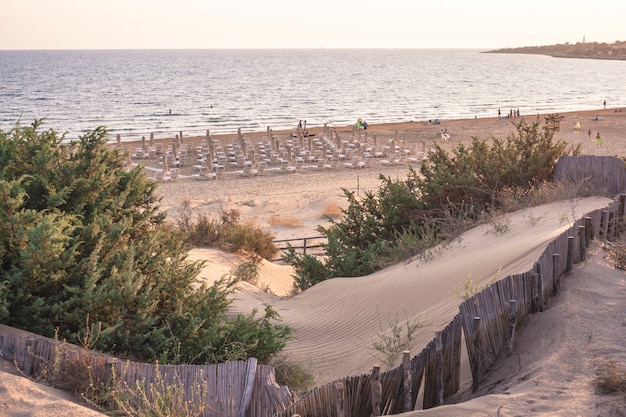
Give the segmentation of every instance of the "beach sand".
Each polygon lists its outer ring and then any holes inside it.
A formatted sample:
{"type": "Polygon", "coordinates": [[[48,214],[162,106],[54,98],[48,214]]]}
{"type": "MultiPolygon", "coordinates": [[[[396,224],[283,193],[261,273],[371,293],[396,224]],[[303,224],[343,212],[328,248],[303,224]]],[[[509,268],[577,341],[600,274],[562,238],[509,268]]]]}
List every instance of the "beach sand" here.
{"type": "MultiPolygon", "coordinates": [[[[475,282],[485,283],[491,279],[528,270],[550,241],[568,227],[572,219],[563,223],[563,213],[579,216],[608,204],[608,198],[596,197],[575,201],[564,201],[513,213],[508,231],[501,235],[490,232],[489,225],[483,225],[468,232],[428,261],[416,260],[395,265],[365,277],[331,279],[295,296],[288,296],[292,287],[291,269],[287,266],[264,261],[258,286],[240,283],[232,308],[235,313],[271,305],[295,331],[295,337],[286,347],[285,354],[314,373],[316,386],[347,376],[370,372],[373,364],[383,364],[385,359],[373,350],[373,344],[392,324],[418,321],[423,325],[412,338],[411,356],[418,354],[458,311],[462,284],[469,277],[475,282]],[[526,219],[539,219],[532,226],[526,219]]],[[[433,416],[562,416],[619,416],[626,406],[626,397],[597,395],[592,385],[593,374],[605,360],[613,360],[626,367],[625,333],[626,307],[626,278],[623,272],[610,267],[599,242],[594,242],[589,260],[574,267],[574,273],[564,279],[562,293],[550,301],[546,311],[532,316],[519,328],[513,353],[499,362],[477,393],[481,397],[472,399],[468,389],[471,385],[469,369],[464,358],[461,392],[452,398],[463,403],[405,414],[433,416]]],[[[246,178],[231,173],[216,181],[201,181],[183,176],[177,182],[160,184],[156,192],[162,197],[161,206],[174,219],[185,202],[196,213],[214,214],[223,209],[238,209],[243,220],[254,222],[280,239],[314,236],[318,225],[328,225],[323,215],[333,206],[346,207],[341,188],[362,194],[380,185],[379,175],[405,178],[407,166],[387,166],[373,161],[368,168],[266,175],[246,178]]],[[[450,139],[441,145],[450,148],[460,143],[469,143],[474,136],[485,139],[504,138],[515,130],[508,119],[492,119],[442,120],[439,125],[421,122],[368,127],[368,137],[376,133],[379,141],[387,142],[398,129],[397,137],[417,148],[441,140],[439,129],[447,129],[450,139]]],[[[609,109],[565,114],[556,138],[582,146],[583,154],[626,156],[626,112],[609,109]],[[604,144],[599,148],[594,139],[598,131],[604,144]],[[580,133],[575,132],[575,122],[581,123],[580,133]],[[592,129],[592,140],[587,137],[587,129],[592,129]],[[601,114],[602,121],[591,120],[601,114]]],[[[44,412],[46,402],[66,401],[52,396],[37,400],[29,382],[22,377],[5,383],[4,373],[0,381],[0,399],[0,417],[7,404],[27,416],[50,415],[44,412]]],[[[201,277],[209,282],[227,273],[240,261],[237,256],[208,249],[194,249],[189,258],[208,260],[201,277]]],[[[262,140],[265,132],[244,135],[245,139],[262,140]]],[[[350,139],[352,127],[344,127],[341,134],[350,139]]],[[[236,134],[219,138],[224,141],[236,140],[236,134]]],[[[203,138],[183,138],[188,143],[198,142],[203,138]]],[[[292,132],[273,132],[277,135],[288,135],[292,132]]],[[[68,411],[66,415],[85,415],[68,411]]]]}

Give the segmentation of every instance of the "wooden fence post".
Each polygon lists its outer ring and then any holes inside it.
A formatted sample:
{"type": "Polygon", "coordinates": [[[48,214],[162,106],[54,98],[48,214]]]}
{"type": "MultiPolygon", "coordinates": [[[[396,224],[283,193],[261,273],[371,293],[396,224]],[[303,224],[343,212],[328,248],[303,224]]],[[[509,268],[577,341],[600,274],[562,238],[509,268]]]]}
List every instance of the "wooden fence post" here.
{"type": "Polygon", "coordinates": [[[623,230],[624,222],[624,218],[626,209],[625,204],[626,206],[626,194],[620,194],[619,197],[619,203],[617,216],[618,234],[623,230]]]}
{"type": "Polygon", "coordinates": [[[607,240],[612,240],[615,236],[616,235],[615,228],[615,213],[613,212],[608,212],[608,219],[607,224],[608,222],[607,229],[607,234],[606,236],[607,240]]]}
{"type": "Polygon", "coordinates": [[[544,311],[545,307],[546,299],[544,292],[543,275],[541,267],[541,263],[537,262],[535,264],[535,268],[537,275],[537,286],[539,306],[539,310],[540,312],[544,311]]]}
{"type": "Polygon", "coordinates": [[[335,394],[336,412],[337,417],[345,417],[345,388],[343,383],[339,381],[334,383],[335,394]]]}
{"type": "Polygon", "coordinates": [[[510,334],[508,348],[509,353],[512,353],[514,345],[514,341],[515,331],[517,320],[517,301],[514,299],[510,299],[510,317],[509,315],[510,334]]]}
{"type": "Polygon", "coordinates": [[[251,401],[253,390],[255,384],[255,380],[257,368],[257,359],[255,358],[248,359],[246,375],[244,390],[239,409],[238,413],[238,417],[245,417],[251,401]]]}
{"type": "Polygon", "coordinates": [[[574,241],[574,237],[569,235],[568,240],[568,246],[567,257],[565,273],[570,273],[572,268],[573,262],[574,241]]]}
{"type": "Polygon", "coordinates": [[[601,216],[601,234],[604,240],[608,239],[607,238],[608,228],[609,219],[608,221],[608,212],[607,210],[603,210],[601,216]]]}
{"type": "Polygon", "coordinates": [[[437,392],[437,402],[436,406],[442,405],[444,401],[444,375],[443,352],[443,347],[442,332],[438,331],[435,336],[436,356],[436,360],[435,364],[436,370],[437,392]]]}
{"type": "Polygon", "coordinates": [[[580,258],[580,262],[581,262],[585,261],[586,257],[586,252],[585,231],[585,226],[579,226],[579,242],[580,258]]]}
{"type": "Polygon", "coordinates": [[[29,336],[26,341],[24,348],[23,357],[23,361],[21,365],[23,370],[23,373],[28,376],[32,376],[33,370],[34,365],[33,364],[34,350],[36,342],[35,337],[29,336]]]}
{"type": "Polygon", "coordinates": [[[591,240],[594,238],[593,233],[593,227],[592,218],[588,216],[584,218],[585,234],[585,244],[588,248],[589,247],[591,240]]]}
{"type": "Polygon", "coordinates": [[[559,293],[560,291],[560,274],[559,267],[560,253],[559,255],[558,253],[553,255],[553,294],[555,295],[559,293]]]}
{"type": "Polygon", "coordinates": [[[481,360],[479,359],[480,353],[480,339],[479,335],[480,317],[473,317],[473,349],[475,353],[475,359],[472,365],[472,371],[473,379],[472,388],[473,392],[477,392],[481,378],[482,372],[480,364],[481,360]]]}
{"type": "Polygon", "coordinates": [[[539,278],[537,273],[531,273],[531,313],[534,314],[540,312],[539,298],[540,296],[539,291],[538,278],[539,278]]]}
{"type": "Polygon", "coordinates": [[[382,385],[380,379],[380,365],[374,365],[372,370],[371,379],[371,390],[372,412],[372,416],[381,416],[382,392],[382,385]]]}
{"type": "Polygon", "coordinates": [[[402,366],[403,372],[403,383],[404,399],[403,412],[413,411],[412,396],[412,379],[410,363],[410,352],[407,350],[403,350],[403,362],[402,366]]]}

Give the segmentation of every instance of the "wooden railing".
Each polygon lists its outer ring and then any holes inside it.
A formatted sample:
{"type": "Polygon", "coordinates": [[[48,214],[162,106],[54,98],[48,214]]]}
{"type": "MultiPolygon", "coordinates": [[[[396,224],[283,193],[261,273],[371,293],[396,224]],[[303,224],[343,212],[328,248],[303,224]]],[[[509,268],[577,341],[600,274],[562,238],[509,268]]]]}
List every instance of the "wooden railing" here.
{"type": "Polygon", "coordinates": [[[285,253],[291,248],[295,250],[299,253],[313,255],[323,256],[326,253],[322,249],[326,240],[326,236],[315,236],[299,238],[282,239],[273,241],[277,246],[281,253],[285,253]],[[295,241],[295,245],[291,243],[295,241]]]}

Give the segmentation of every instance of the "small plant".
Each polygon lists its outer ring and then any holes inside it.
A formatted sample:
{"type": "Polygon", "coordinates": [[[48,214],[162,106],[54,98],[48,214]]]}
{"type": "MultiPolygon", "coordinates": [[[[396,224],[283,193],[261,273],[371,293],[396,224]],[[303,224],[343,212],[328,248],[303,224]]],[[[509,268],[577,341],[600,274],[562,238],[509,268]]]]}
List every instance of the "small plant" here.
{"type": "Polygon", "coordinates": [[[275,369],[276,382],[280,385],[285,385],[300,396],[310,390],[314,383],[314,377],[309,368],[298,362],[296,362],[287,355],[280,355],[273,357],[270,363],[275,369]]]}
{"type": "Polygon", "coordinates": [[[382,362],[389,368],[391,368],[402,351],[408,349],[412,340],[415,331],[423,327],[423,323],[418,318],[412,319],[408,319],[402,324],[399,320],[398,313],[393,319],[389,313],[388,329],[385,327],[379,318],[378,322],[379,328],[376,338],[372,345],[373,350],[383,355],[382,362]]]}
{"type": "Polygon", "coordinates": [[[559,214],[559,218],[558,216],[559,221],[559,225],[562,225],[568,222],[569,218],[569,216],[566,210],[562,210],[559,214]]]}
{"type": "Polygon", "coordinates": [[[288,217],[277,215],[272,215],[268,220],[268,224],[273,227],[284,227],[297,228],[302,227],[302,222],[299,218],[295,217],[291,217],[287,216],[288,217]]]}
{"type": "MultiPolygon", "coordinates": [[[[32,362],[38,365],[33,368],[38,370],[33,374],[25,376],[50,385],[54,387],[75,393],[85,392],[89,385],[88,369],[90,368],[88,356],[74,350],[72,346],[64,341],[60,341],[58,337],[58,331],[56,331],[54,340],[47,343],[51,343],[50,350],[54,353],[50,359],[38,355],[28,347],[27,352],[32,358],[32,362]]],[[[23,373],[16,361],[15,365],[19,371],[23,373]]]]}
{"type": "Polygon", "coordinates": [[[249,260],[241,263],[230,273],[234,276],[237,281],[244,281],[249,283],[253,285],[257,284],[259,276],[258,263],[256,260],[249,260]]]}
{"type": "Polygon", "coordinates": [[[255,204],[254,200],[247,200],[239,203],[239,205],[244,206],[251,207],[255,207],[256,204],[255,204]]]}
{"type": "Polygon", "coordinates": [[[534,226],[544,217],[540,216],[535,216],[532,212],[527,215],[526,217],[524,214],[524,218],[527,223],[532,226],[534,226]]]}
{"type": "Polygon", "coordinates": [[[480,280],[474,281],[469,273],[464,281],[455,292],[455,294],[465,301],[472,297],[475,294],[483,290],[488,287],[496,281],[499,274],[500,274],[501,268],[499,268],[489,281],[482,285],[480,284],[480,280]]]}
{"type": "Polygon", "coordinates": [[[576,211],[577,205],[578,207],[579,199],[577,198],[573,198],[569,200],[570,204],[570,215],[572,220],[578,219],[579,217],[576,211]]]}
{"type": "Polygon", "coordinates": [[[208,388],[202,383],[192,383],[190,389],[192,399],[187,399],[185,383],[177,376],[172,382],[165,379],[163,373],[157,366],[154,382],[149,384],[138,382],[132,387],[120,381],[113,393],[112,401],[115,406],[116,411],[122,415],[133,417],[193,417],[203,415],[206,405],[201,399],[208,388]]]}
{"type": "Polygon", "coordinates": [[[489,223],[491,227],[490,231],[496,234],[500,234],[500,235],[504,234],[509,231],[510,226],[511,222],[511,217],[506,213],[501,212],[497,211],[492,213],[489,220],[489,223]]]}
{"type": "Polygon", "coordinates": [[[82,333],[80,330],[77,333],[77,338],[80,345],[86,349],[93,350],[95,345],[99,338],[102,331],[102,323],[100,322],[90,324],[90,316],[88,313],[85,320],[85,329],[82,333]]]}

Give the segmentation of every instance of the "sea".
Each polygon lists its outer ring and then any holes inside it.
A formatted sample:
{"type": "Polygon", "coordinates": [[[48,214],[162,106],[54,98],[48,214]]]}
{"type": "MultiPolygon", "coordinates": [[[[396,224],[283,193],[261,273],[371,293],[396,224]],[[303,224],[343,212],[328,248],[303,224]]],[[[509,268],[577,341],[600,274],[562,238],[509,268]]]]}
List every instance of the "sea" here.
{"type": "Polygon", "coordinates": [[[495,117],[500,109],[504,115],[514,108],[524,115],[600,109],[626,106],[626,61],[556,58],[541,55],[491,54],[482,50],[466,49],[261,49],[257,50],[54,50],[0,51],[0,129],[9,130],[16,126],[29,124],[36,119],[45,119],[43,127],[66,133],[66,139],[74,139],[100,126],[106,126],[112,141],[119,134],[123,141],[136,140],[143,136],[172,137],[180,131],[186,136],[228,133],[291,129],[302,119],[309,126],[346,126],[361,118],[371,124],[395,122],[495,117]]]}

